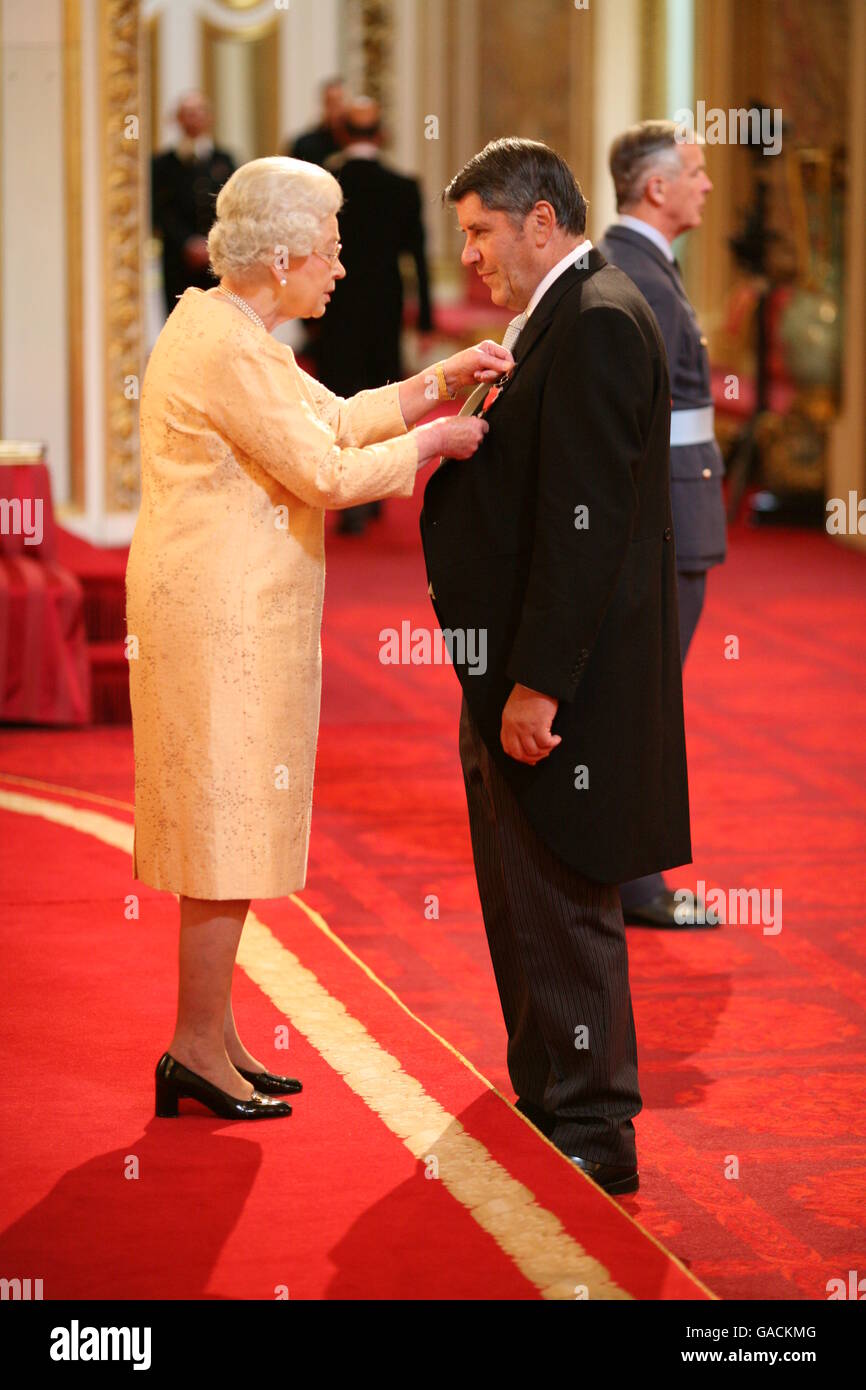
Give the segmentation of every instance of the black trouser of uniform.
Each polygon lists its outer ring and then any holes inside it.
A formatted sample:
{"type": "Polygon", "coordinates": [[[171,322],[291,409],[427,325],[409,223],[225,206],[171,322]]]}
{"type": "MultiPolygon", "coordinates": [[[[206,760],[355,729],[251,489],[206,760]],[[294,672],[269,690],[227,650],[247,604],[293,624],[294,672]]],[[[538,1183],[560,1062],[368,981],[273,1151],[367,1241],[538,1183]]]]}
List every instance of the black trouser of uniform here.
{"type": "Polygon", "coordinates": [[[625,931],[617,886],[590,881],[568,866],[536,834],[482,740],[464,699],[460,724],[460,755],[465,781],[476,875],[486,931],[508,1036],[507,1065],[522,1110],[539,1125],[561,1151],[597,1162],[633,1166],[636,1160],[633,1118],[643,1107],[638,1086],[636,1041],[629,985],[625,931]]]}
{"type": "MultiPolygon", "coordinates": [[[[681,655],[683,665],[703,608],[706,583],[706,571],[696,572],[678,572],[677,578],[681,655]]],[[[655,873],[628,882],[620,886],[622,907],[627,910],[639,907],[666,891],[667,886],[661,873],[655,873]]]]}

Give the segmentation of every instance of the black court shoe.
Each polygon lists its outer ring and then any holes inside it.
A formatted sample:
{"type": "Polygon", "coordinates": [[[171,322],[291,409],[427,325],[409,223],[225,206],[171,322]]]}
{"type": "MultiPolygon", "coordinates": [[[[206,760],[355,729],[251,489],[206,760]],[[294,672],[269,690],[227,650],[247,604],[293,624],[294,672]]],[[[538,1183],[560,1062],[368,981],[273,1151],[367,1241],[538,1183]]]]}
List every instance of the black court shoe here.
{"type": "Polygon", "coordinates": [[[178,1099],[185,1097],[193,1099],[206,1106],[221,1118],[243,1120],[274,1118],[291,1115],[292,1109],[288,1103],[271,1099],[254,1091],[250,1099],[240,1099],[232,1096],[178,1062],[166,1052],[160,1059],[156,1068],[156,1104],[155,1113],[157,1117],[178,1117],[178,1099]]]}
{"type": "Polygon", "coordinates": [[[237,1069],[244,1078],[253,1084],[257,1091],[270,1095],[297,1094],[303,1090],[302,1083],[298,1080],[264,1071],[258,1072],[249,1071],[239,1067],[237,1069]]]}

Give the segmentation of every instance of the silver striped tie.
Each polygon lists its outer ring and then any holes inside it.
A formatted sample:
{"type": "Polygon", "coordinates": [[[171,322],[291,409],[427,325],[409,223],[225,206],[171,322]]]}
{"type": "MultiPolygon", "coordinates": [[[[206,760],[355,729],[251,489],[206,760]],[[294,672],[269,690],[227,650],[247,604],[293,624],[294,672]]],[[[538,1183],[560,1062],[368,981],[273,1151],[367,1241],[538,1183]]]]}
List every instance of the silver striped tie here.
{"type": "MultiPolygon", "coordinates": [[[[521,332],[527,321],[528,315],[524,312],[511,320],[506,329],[501,345],[513,353],[514,347],[521,332]]],[[[459,412],[461,416],[473,414],[491,387],[491,383],[485,382],[476,387],[467,398],[459,412]]]]}

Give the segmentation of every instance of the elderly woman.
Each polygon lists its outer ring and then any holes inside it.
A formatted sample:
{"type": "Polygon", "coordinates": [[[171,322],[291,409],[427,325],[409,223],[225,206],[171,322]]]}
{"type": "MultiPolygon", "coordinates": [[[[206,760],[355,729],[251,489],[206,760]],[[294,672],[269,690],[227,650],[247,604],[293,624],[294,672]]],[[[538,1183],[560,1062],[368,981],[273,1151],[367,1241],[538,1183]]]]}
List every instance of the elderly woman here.
{"type": "Polygon", "coordinates": [[[493,342],[468,349],[405,381],[340,399],[299,369],[291,350],[270,336],[275,326],[294,317],[320,317],[344,268],[340,265],[337,214],[342,198],[339,183],[326,171],[293,159],[271,156],[239,167],[219,193],[208,247],[219,284],[206,291],[191,287],[179,298],[150,355],[141,395],[142,504],[127,569],[127,609],[136,783],[134,874],[145,884],[180,895],[179,997],[175,1033],[156,1070],[156,1114],[177,1116],[179,1097],[192,1097],[225,1118],[258,1119],[291,1114],[285,1096],[301,1090],[300,1082],[273,1074],[240,1041],[230,1001],[233,966],[250,899],[287,895],[305,884],[320,696],[324,510],[412,493],[418,468],[440,455],[468,458],[488,426],[470,415],[413,427],[437,398],[500,375],[512,366],[510,354],[493,342]]]}

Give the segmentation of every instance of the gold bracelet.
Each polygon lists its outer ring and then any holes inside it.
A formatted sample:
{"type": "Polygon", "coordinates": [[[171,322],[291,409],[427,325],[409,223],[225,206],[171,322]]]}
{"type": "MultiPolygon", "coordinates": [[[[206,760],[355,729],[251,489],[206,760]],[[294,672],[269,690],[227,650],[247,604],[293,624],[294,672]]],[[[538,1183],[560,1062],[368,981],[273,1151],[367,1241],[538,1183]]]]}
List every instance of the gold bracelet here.
{"type": "Polygon", "coordinates": [[[445,400],[454,400],[457,394],[449,392],[445,375],[443,362],[439,362],[434,365],[433,369],[437,379],[438,387],[438,398],[440,401],[445,400]]]}

